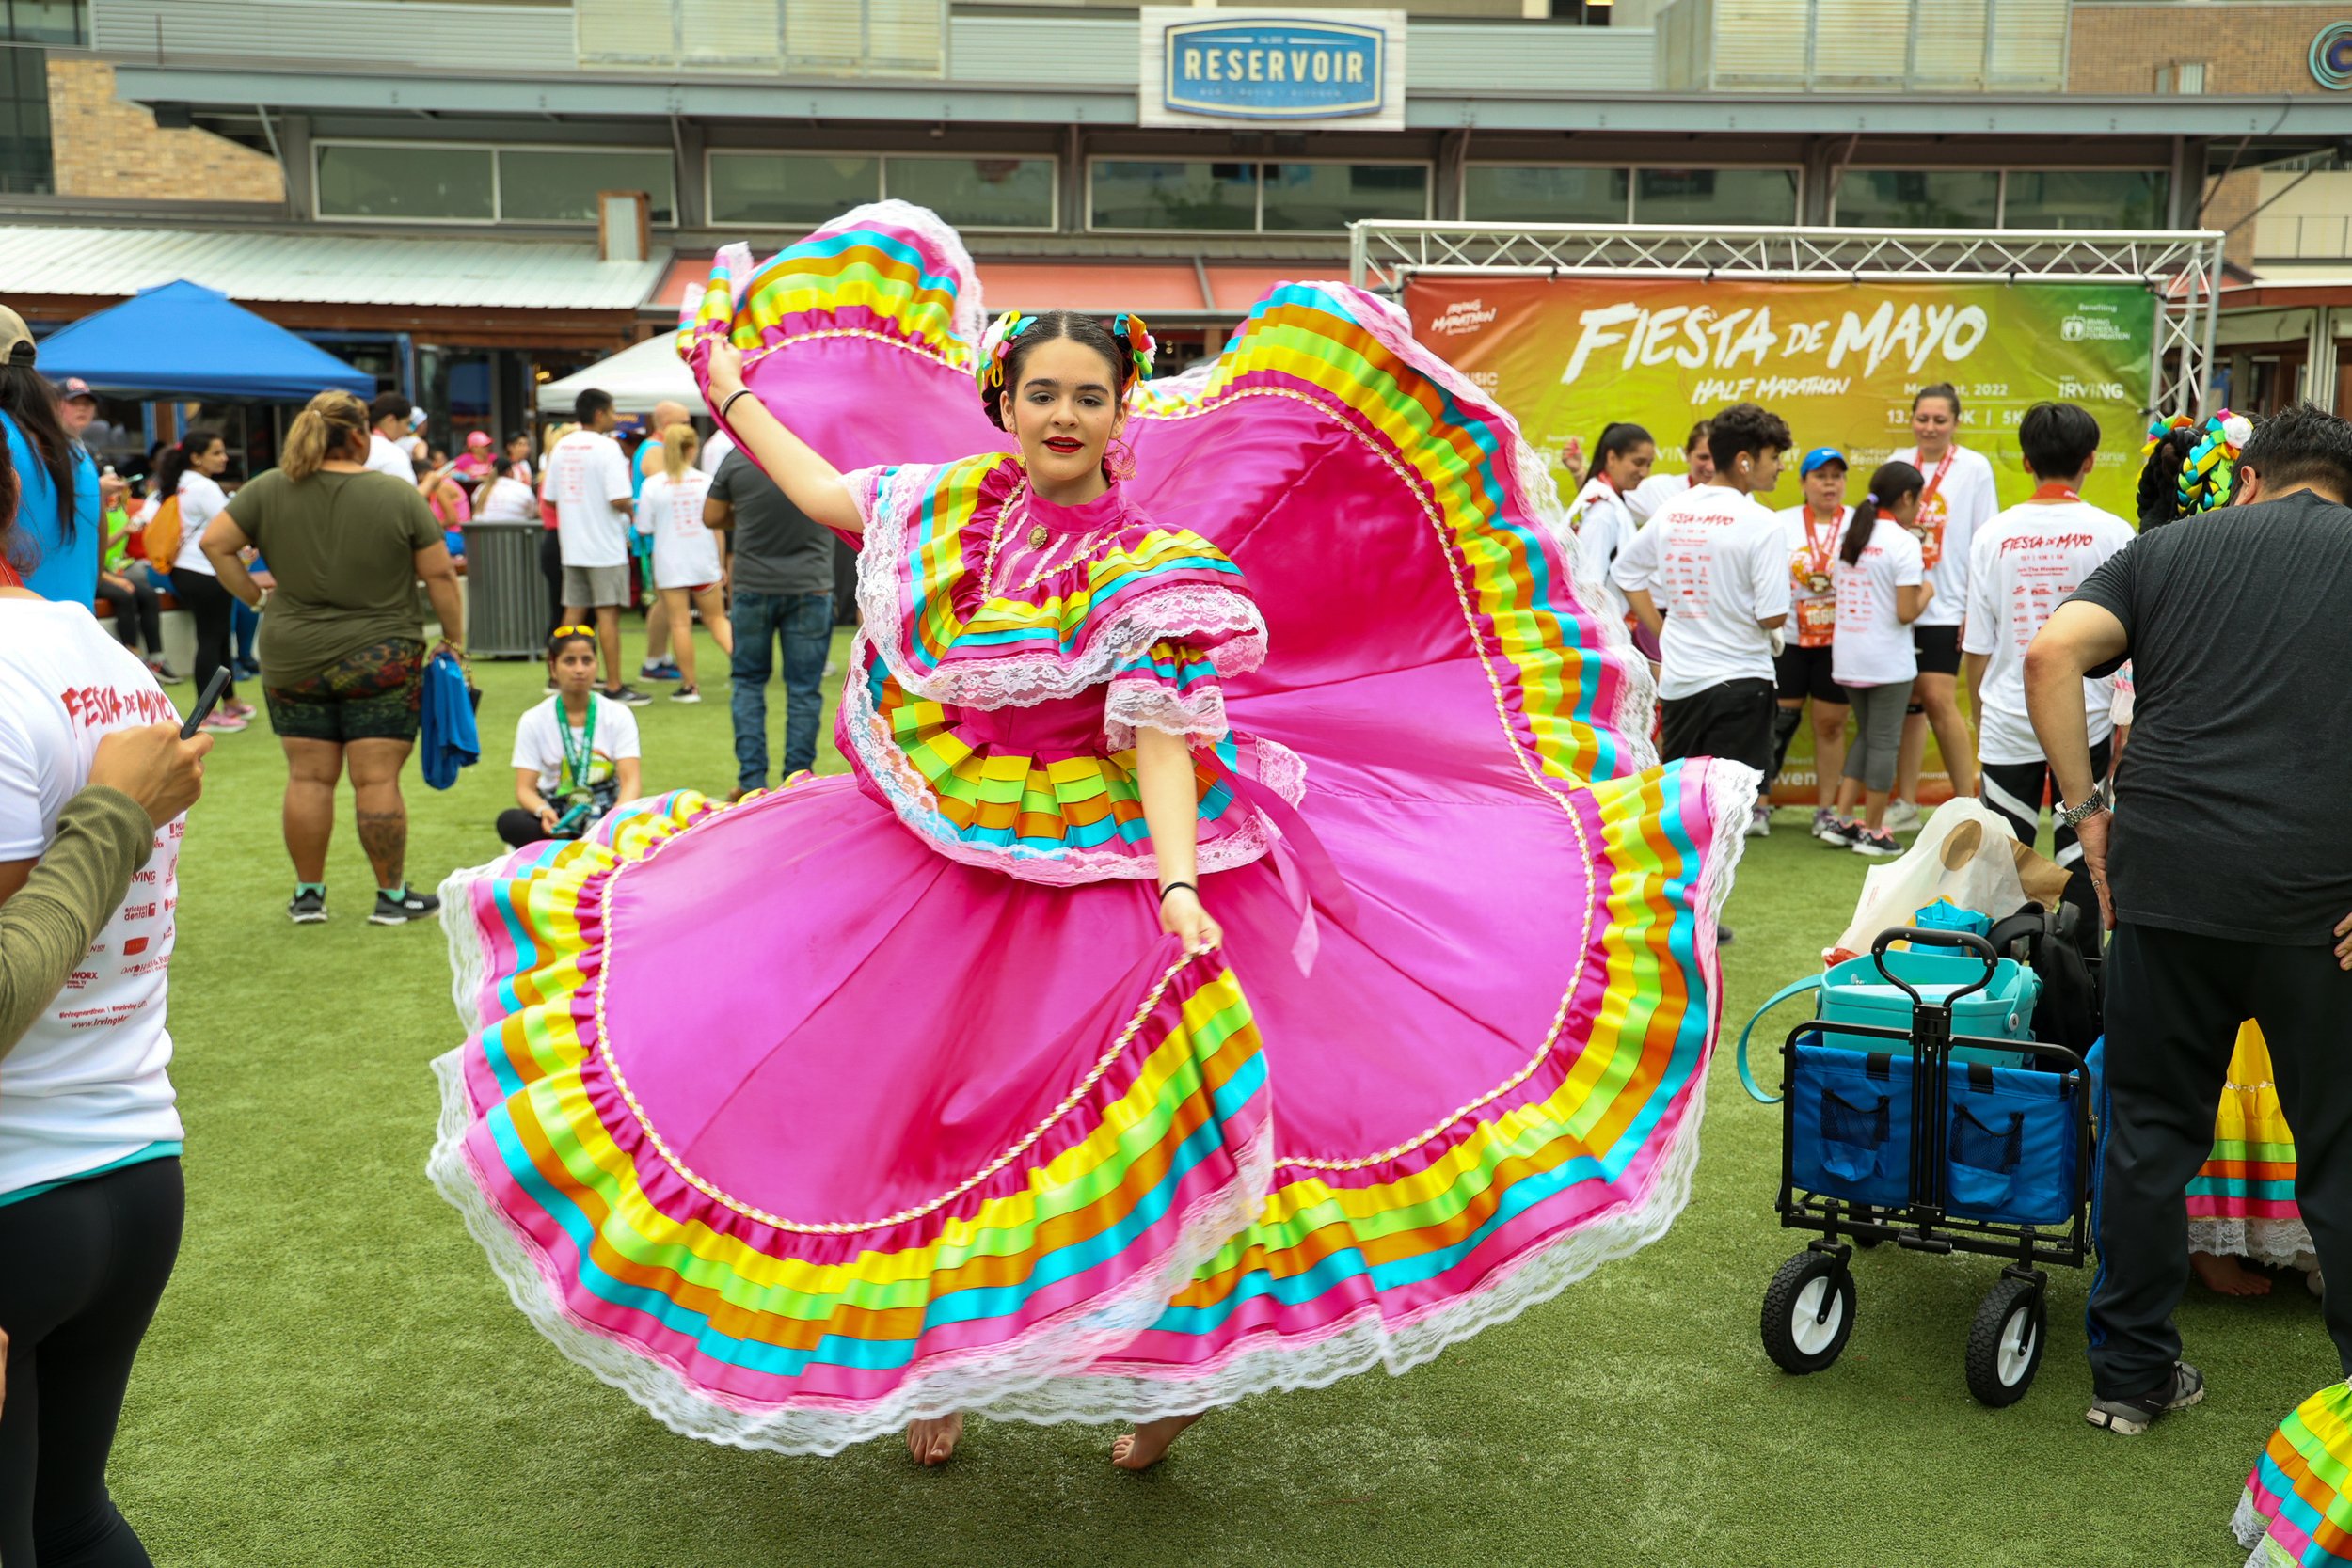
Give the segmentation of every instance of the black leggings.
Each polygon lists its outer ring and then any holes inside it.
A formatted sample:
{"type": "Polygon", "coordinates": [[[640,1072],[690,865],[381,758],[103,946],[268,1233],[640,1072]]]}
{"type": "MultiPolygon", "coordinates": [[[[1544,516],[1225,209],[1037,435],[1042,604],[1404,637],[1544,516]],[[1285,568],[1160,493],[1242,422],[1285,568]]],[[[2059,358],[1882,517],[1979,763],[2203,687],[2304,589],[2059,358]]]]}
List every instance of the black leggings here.
{"type": "Polygon", "coordinates": [[[117,639],[135,651],[143,643],[150,657],[160,657],[163,652],[158,594],[148,585],[125,578],[120,584],[100,578],[94,597],[110,605],[115,618],[117,639]]]}
{"type": "MultiPolygon", "coordinates": [[[[192,676],[199,695],[207,687],[215,670],[230,666],[233,598],[213,575],[177,568],[170,573],[174,594],[189,611],[194,621],[196,637],[192,676]]],[[[223,701],[235,699],[233,683],[224,690],[223,701]]]]}
{"type": "Polygon", "coordinates": [[[105,1491],[105,1467],[135,1354],[171,1272],[180,1243],[184,1201],[180,1160],[168,1157],[81,1180],[0,1209],[0,1326],[8,1335],[5,1404],[0,1406],[0,1565],[24,1568],[149,1568],[151,1559],[105,1491]]]}
{"type": "Polygon", "coordinates": [[[563,623],[564,598],[560,534],[555,529],[544,530],[540,556],[540,564],[548,588],[548,618],[547,631],[550,637],[556,627],[563,623]]]}

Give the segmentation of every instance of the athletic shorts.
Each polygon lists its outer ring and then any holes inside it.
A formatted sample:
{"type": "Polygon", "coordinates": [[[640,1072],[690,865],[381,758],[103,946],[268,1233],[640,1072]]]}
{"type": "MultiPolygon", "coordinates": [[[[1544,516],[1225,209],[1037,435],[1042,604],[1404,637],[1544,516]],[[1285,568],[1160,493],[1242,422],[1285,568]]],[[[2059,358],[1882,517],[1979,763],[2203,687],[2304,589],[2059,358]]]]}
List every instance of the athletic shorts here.
{"type": "Polygon", "coordinates": [[[290,687],[264,686],[264,693],[273,727],[279,736],[343,743],[364,739],[416,740],[420,727],[425,643],[414,639],[392,639],[354,650],[316,674],[290,687]]]}
{"type": "Polygon", "coordinates": [[[1940,625],[1936,626],[1914,626],[1915,646],[1919,674],[1957,675],[1961,667],[1960,626],[1940,625]]]}
{"type": "Polygon", "coordinates": [[[1828,646],[1808,648],[1790,644],[1775,659],[1777,697],[1781,702],[1797,702],[1807,699],[1827,704],[1846,705],[1850,700],[1846,690],[1834,680],[1834,649],[1828,646]]]}
{"type": "Polygon", "coordinates": [[[565,606],[580,609],[627,606],[630,598],[629,569],[627,563],[605,566],[585,567],[565,563],[563,567],[562,595],[565,606]]]}

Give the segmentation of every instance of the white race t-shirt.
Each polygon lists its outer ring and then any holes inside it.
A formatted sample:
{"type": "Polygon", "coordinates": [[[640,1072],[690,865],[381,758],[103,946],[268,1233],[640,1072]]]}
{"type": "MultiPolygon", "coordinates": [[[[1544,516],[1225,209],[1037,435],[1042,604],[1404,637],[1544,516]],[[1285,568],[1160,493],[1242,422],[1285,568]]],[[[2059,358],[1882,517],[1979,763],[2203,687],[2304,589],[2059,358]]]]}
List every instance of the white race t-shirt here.
{"type": "Polygon", "coordinates": [[[561,560],[566,566],[607,567],[627,563],[627,515],[611,503],[630,500],[633,491],[629,462],[612,436],[581,429],[564,437],[548,455],[546,491],[557,508],[561,560]]]}
{"type": "Polygon", "coordinates": [[[371,432],[370,454],[365,466],[368,470],[381,472],[411,484],[417,482],[412,460],[403,450],[379,433],[371,432]]]}
{"type": "MultiPolygon", "coordinates": [[[[2119,517],[2081,501],[2054,504],[2021,504],[1998,515],[1976,538],[1972,552],[1971,587],[1963,650],[1988,657],[1980,690],[1979,760],[2003,766],[2042,761],[2043,754],[2027,715],[2023,667],[2027,645],[2058,608],[2097,567],[2134,540],[2134,530],[2119,517]]],[[[2114,685],[2111,677],[2083,682],[2089,741],[2094,745],[2111,734],[2114,685]]]]}
{"type": "MultiPolygon", "coordinates": [[[[591,695],[595,722],[586,784],[595,798],[597,816],[608,810],[618,794],[617,761],[640,756],[639,732],[633,712],[625,705],[591,695]]],[[[512,767],[537,769],[540,795],[562,809],[557,792],[564,787],[564,742],[559,730],[561,696],[550,696],[517,719],[512,767]]],[[[583,731],[582,725],[570,725],[572,746],[579,747],[583,731]]]]}
{"type": "Polygon", "coordinates": [[[1898,619],[1898,588],[1918,586],[1924,579],[1922,546],[1912,533],[1884,515],[1880,515],[1858,562],[1850,565],[1839,556],[1833,566],[1836,602],[1832,676],[1840,687],[1867,687],[1913,683],[1918,671],[1911,625],[1898,619]]]}
{"type": "Polygon", "coordinates": [[[638,531],[653,537],[655,583],[660,589],[707,587],[718,582],[723,573],[717,538],[703,521],[703,506],[711,485],[710,477],[691,468],[680,480],[674,482],[664,472],[647,478],[637,503],[636,520],[638,531]]]}
{"type": "Polygon", "coordinates": [[[1696,487],[1688,474],[1654,474],[1624,497],[1628,511],[1636,527],[1645,524],[1665,502],[1696,487]]]}
{"type": "Polygon", "coordinates": [[[1786,628],[1786,644],[1790,647],[1825,647],[1831,645],[1836,621],[1835,566],[1849,512],[1842,507],[1827,523],[1812,519],[1805,504],[1779,511],[1788,554],[1791,589],[1790,621],[1786,628]]]}
{"type": "Polygon", "coordinates": [[[1607,599],[1600,608],[1622,620],[1629,610],[1622,589],[1615,584],[1612,575],[1616,561],[1638,530],[1624,499],[1605,478],[1596,474],[1579,494],[1569,515],[1576,531],[1577,575],[1596,578],[1607,599]]]}
{"type": "Polygon", "coordinates": [[[1940,483],[1934,479],[1939,464],[1921,463],[1916,448],[1895,452],[1891,459],[1917,467],[1934,492],[1924,497],[1914,532],[1922,544],[1925,567],[1935,588],[1930,603],[1915,626],[1958,626],[1963,619],[1968,594],[1968,574],[1975,533],[1991,521],[1998,510],[1994,476],[1989,460],[1974,450],[1955,446],[1948,450],[1952,460],[1940,483]]]}
{"type": "Polygon", "coordinates": [[[528,484],[501,472],[484,479],[474,494],[473,520],[488,522],[537,522],[539,518],[537,499],[528,484]]]}
{"type": "Polygon", "coordinates": [[[1774,678],[1770,637],[1757,622],[1788,613],[1789,588],[1783,528],[1776,516],[1753,498],[1725,486],[1709,485],[1692,489],[1662,506],[1619,555],[1613,575],[1620,589],[1646,588],[1665,614],[1659,694],[1676,700],[1735,680],[1774,678]]]}
{"type": "Polygon", "coordinates": [[[189,570],[208,576],[217,576],[210,561],[204,556],[199,544],[208,523],[228,506],[228,498],[217,483],[204,475],[191,471],[182,475],[177,492],[183,531],[180,547],[171,568],[189,570]]]}
{"type": "MultiPolygon", "coordinates": [[[[152,857],[61,990],[0,1063],[0,1194],[81,1176],[183,1135],[167,1070],[173,1046],[166,1025],[167,968],[175,941],[176,871],[185,818],[158,831],[152,857]]],[[[85,785],[99,739],[113,730],[182,718],[150,672],[80,605],[0,598],[0,862],[37,859],[48,849],[64,805],[85,785]]]]}
{"type": "Polygon", "coordinates": [[[737,442],[723,430],[718,430],[703,444],[697,462],[698,468],[706,475],[715,476],[726,454],[737,450],[737,442]]]}

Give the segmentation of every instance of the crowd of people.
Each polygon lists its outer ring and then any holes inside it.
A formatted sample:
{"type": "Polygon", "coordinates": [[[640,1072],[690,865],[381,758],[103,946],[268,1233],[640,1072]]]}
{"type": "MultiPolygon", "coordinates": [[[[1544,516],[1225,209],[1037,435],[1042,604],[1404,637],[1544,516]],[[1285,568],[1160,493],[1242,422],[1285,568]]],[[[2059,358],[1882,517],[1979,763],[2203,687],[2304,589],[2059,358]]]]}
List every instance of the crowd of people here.
{"type": "MultiPolygon", "coordinates": [[[[258,684],[288,769],[281,814],[296,925],[325,921],[336,790],[347,776],[382,926],[434,918],[440,901],[408,885],[405,772],[431,660],[465,657],[464,530],[474,522],[541,523],[548,591],[547,697],[517,719],[499,840],[515,850],[581,837],[646,793],[623,614],[642,605],[647,640],[634,679],[699,703],[698,622],[728,660],[739,801],[815,768],[834,619],[834,543],[963,505],[985,552],[881,555],[908,605],[933,592],[954,626],[902,624],[906,665],[869,648],[847,695],[867,716],[876,789],[807,792],[846,844],[894,812],[930,854],[1008,874],[954,894],[983,922],[1047,885],[1072,910],[1116,878],[1156,885],[1157,898],[1116,917],[1182,949],[1138,1012],[1226,938],[1200,896],[1204,871],[1245,942],[1281,932],[1303,996],[1318,953],[1346,974],[1357,911],[1298,806],[1299,759],[1227,729],[1221,682],[1265,657],[1264,624],[1232,560],[1204,538],[1157,530],[1126,498],[1125,406],[1152,347],[1140,322],[1008,316],[981,345],[981,406],[1022,455],[843,473],[748,388],[723,333],[700,350],[717,436],[665,402],[626,448],[614,399],[592,389],[545,445],[473,432],[453,460],[405,397],[321,392],[292,421],[278,466],[230,489],[220,433],[199,425],[161,450],[141,496],[78,446],[95,396],[42,378],[22,321],[0,318],[0,1256],[38,1265],[1,1270],[0,1560],[70,1549],[142,1560],[104,1486],[104,1461],[134,1355],[176,1257],[183,1199],[164,1001],[180,836],[212,743],[258,717],[235,683],[258,684]],[[167,596],[195,626],[190,679],[228,684],[192,739],[179,735],[159,620],[167,596]],[[938,753],[1013,744],[994,792],[958,796],[938,753]],[[770,770],[765,689],[779,657],[787,697],[780,775],[770,770]],[[1171,589],[1142,620],[1118,596],[1155,575],[1171,589]],[[1255,840],[1221,814],[1239,800],[1281,827],[1255,840]],[[1009,685],[1004,645],[1056,647],[1009,685]],[[19,1412],[37,1386],[46,1415],[28,1439],[19,1412]],[[1075,631],[1038,605],[1087,604],[1075,631]],[[975,570],[987,615],[956,598],[975,570]]],[[[1825,846],[1883,860],[1919,822],[1929,737],[1953,796],[1978,799],[2032,845],[2047,801],[2067,898],[2106,946],[2101,1264],[2089,1305],[2093,1424],[2128,1436],[2205,1396],[2172,1323],[2204,1217],[2294,1227],[2286,1256],[2352,1275],[2352,1106],[2329,1069],[2352,990],[2352,839],[2336,825],[2334,736],[2351,732],[2352,425],[2305,405],[2262,422],[2181,420],[2150,434],[2132,520],[2083,499],[2108,432],[2074,404],[2038,403],[2015,427],[2029,495],[2004,509],[1954,388],[1938,382],[1911,397],[1912,443],[1867,469],[1752,402],[1713,410],[1685,436],[1683,472],[1662,473],[1650,432],[1620,420],[1598,433],[1567,515],[1575,577],[1654,668],[1659,751],[1716,788],[1715,758],[1754,770],[1767,791],[1732,832],[1770,834],[1772,782],[1809,726],[1816,771],[1806,830],[1825,846]],[[2293,1201],[2233,1199],[2231,1148],[2259,1122],[2291,1161],[2293,1201]],[[1773,509],[1786,461],[1797,452],[1794,504],[1773,509]]],[[[964,1404],[887,1400],[924,1464],[949,1456],[964,1404]]],[[[1200,1412],[1147,1400],[1117,1463],[1150,1465],[1200,1412]]],[[[2276,1248],[2193,1265],[2217,1289],[2239,1291],[2276,1248]]],[[[2325,1323],[2352,1376],[2352,1291],[2324,1300],[2325,1323]]],[[[1221,1089],[1214,1116],[1240,1126],[1239,1094],[1221,1089]]],[[[914,870],[853,895],[894,898],[914,870]]]]}

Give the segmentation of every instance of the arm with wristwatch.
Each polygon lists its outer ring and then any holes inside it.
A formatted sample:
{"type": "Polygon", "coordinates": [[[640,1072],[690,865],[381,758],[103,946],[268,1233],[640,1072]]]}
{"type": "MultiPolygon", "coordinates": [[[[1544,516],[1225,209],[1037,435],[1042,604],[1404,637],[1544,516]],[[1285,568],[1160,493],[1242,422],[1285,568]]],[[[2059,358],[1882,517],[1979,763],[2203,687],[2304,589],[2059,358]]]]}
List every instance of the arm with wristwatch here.
{"type": "Polygon", "coordinates": [[[2097,893],[2104,925],[2111,929],[2116,920],[2106,873],[2110,823],[2107,800],[2092,768],[2082,683],[2095,668],[2112,668],[2129,654],[2128,632],[2111,610],[2077,598],[2061,604],[2027,647],[2025,665],[2026,698],[2030,720],[2055,781],[2059,799],[2054,803],[2058,824],[2073,829],[2083,851],[2085,868],[2097,893]]]}

